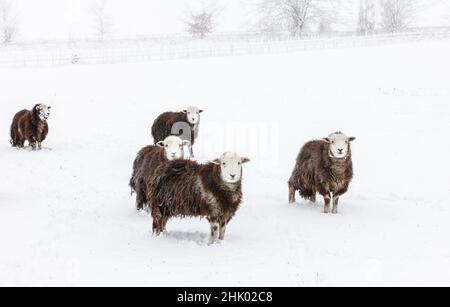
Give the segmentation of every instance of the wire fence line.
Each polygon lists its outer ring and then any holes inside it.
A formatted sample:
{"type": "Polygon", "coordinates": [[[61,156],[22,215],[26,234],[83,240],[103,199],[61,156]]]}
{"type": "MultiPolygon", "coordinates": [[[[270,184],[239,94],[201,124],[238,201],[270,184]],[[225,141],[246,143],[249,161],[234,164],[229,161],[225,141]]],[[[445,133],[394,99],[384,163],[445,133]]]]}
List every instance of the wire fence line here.
{"type": "Polygon", "coordinates": [[[345,48],[350,48],[432,40],[442,40],[450,38],[450,30],[430,32],[412,32],[392,34],[384,34],[365,36],[344,36],[325,38],[307,38],[292,40],[279,38],[271,39],[252,36],[212,38],[205,40],[196,40],[180,36],[160,39],[151,39],[119,40],[100,42],[79,42],[36,44],[17,46],[6,46],[0,48],[0,66],[21,67],[74,65],[93,64],[133,63],[168,60],[211,57],[287,53],[305,50],[345,48]]]}

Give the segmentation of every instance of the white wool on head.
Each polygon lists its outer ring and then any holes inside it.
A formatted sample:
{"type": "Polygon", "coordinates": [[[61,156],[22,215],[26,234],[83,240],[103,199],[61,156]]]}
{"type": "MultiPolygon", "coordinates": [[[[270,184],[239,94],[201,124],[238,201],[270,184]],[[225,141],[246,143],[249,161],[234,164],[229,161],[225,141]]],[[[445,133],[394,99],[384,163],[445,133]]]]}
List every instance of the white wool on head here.
{"type": "Polygon", "coordinates": [[[39,118],[44,121],[47,121],[50,115],[50,111],[51,107],[44,104],[40,104],[37,106],[37,110],[39,113],[39,118]]]}
{"type": "Polygon", "coordinates": [[[182,111],[187,115],[187,119],[189,123],[194,125],[199,123],[200,119],[200,113],[204,112],[197,107],[193,106],[189,106],[186,110],[182,111]]]}
{"type": "Polygon", "coordinates": [[[235,153],[227,152],[213,162],[221,166],[221,177],[224,182],[229,183],[236,183],[240,181],[242,176],[242,164],[246,163],[250,161],[249,158],[241,157],[235,153]]]}
{"type": "Polygon", "coordinates": [[[173,160],[180,159],[184,158],[184,146],[189,144],[189,141],[184,141],[180,138],[177,136],[169,136],[163,141],[157,143],[157,145],[164,148],[166,156],[168,160],[173,160]]]}
{"type": "Polygon", "coordinates": [[[337,133],[330,134],[327,138],[323,139],[329,143],[330,152],[330,156],[331,156],[338,159],[342,159],[347,157],[349,153],[350,149],[350,142],[354,140],[354,138],[353,137],[349,137],[343,133],[339,132],[335,132],[337,133]]]}

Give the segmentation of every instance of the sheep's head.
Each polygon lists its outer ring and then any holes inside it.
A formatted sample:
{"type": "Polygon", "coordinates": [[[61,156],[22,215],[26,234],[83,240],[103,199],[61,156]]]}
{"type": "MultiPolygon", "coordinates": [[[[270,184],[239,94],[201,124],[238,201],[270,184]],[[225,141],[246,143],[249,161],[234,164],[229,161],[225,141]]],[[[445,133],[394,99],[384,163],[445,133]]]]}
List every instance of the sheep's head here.
{"type": "Polygon", "coordinates": [[[213,163],[219,165],[221,169],[221,178],[224,182],[229,183],[236,183],[240,181],[242,176],[242,165],[250,161],[250,159],[243,157],[241,157],[235,153],[228,152],[223,154],[220,158],[214,160],[213,163]]]}
{"type": "Polygon", "coordinates": [[[324,138],[324,142],[325,140],[329,145],[329,156],[338,159],[344,159],[347,157],[350,152],[350,143],[355,140],[355,137],[348,137],[348,136],[341,132],[338,132],[331,134],[326,138],[324,138]]]}
{"type": "Polygon", "coordinates": [[[43,121],[47,121],[50,115],[50,111],[51,107],[44,104],[37,104],[34,109],[39,118],[43,121]]]}
{"type": "Polygon", "coordinates": [[[190,106],[185,110],[183,110],[183,113],[185,113],[187,117],[187,119],[189,123],[194,125],[199,123],[200,119],[200,113],[202,113],[204,111],[194,106],[190,106]]]}
{"type": "Polygon", "coordinates": [[[186,140],[184,141],[180,138],[176,136],[169,136],[163,141],[157,142],[157,146],[164,148],[166,156],[168,160],[173,160],[180,159],[184,158],[184,146],[190,144],[190,142],[186,140]]]}

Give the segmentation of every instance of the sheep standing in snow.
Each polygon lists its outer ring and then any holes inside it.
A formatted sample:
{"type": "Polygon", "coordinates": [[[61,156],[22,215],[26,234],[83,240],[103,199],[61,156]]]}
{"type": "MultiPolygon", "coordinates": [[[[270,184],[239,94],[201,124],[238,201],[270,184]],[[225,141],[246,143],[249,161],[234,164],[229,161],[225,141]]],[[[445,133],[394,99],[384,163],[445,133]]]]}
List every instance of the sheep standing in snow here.
{"type": "Polygon", "coordinates": [[[200,115],[203,111],[196,107],[188,107],[187,109],[181,112],[167,112],[160,115],[154,122],[152,128],[152,134],[155,144],[160,141],[171,135],[176,135],[183,139],[190,142],[189,148],[191,157],[194,157],[193,146],[198,135],[200,119],[200,115]]]}
{"type": "Polygon", "coordinates": [[[129,184],[132,190],[132,194],[136,191],[136,205],[138,210],[142,210],[147,202],[146,197],[146,183],[152,180],[155,171],[158,166],[167,161],[184,158],[184,146],[189,144],[189,141],[184,141],[180,138],[176,136],[169,136],[164,141],[160,141],[155,145],[146,146],[140,150],[133,164],[133,172],[129,184]]]}
{"type": "Polygon", "coordinates": [[[333,198],[333,203],[332,214],[338,213],[338,203],[340,196],[347,192],[353,173],[350,143],[356,138],[348,137],[341,132],[337,132],[321,140],[312,141],[305,144],[297,158],[296,164],[291,177],[288,182],[289,188],[289,203],[295,203],[295,191],[299,191],[299,194],[305,199],[316,202],[316,192],[323,196],[325,201],[324,213],[330,213],[330,206],[331,198],[333,198]]]}
{"type": "Polygon", "coordinates": [[[239,207],[242,199],[242,165],[251,160],[241,157],[234,153],[224,153],[221,157],[207,164],[199,164],[193,161],[183,160],[170,161],[161,165],[156,172],[154,180],[148,182],[147,193],[153,219],[153,232],[158,235],[165,230],[166,224],[171,217],[206,217],[211,227],[210,245],[218,239],[223,240],[225,235],[226,227],[235,214],[239,207]]]}
{"type": "Polygon", "coordinates": [[[10,131],[11,140],[10,142],[13,147],[24,147],[25,141],[28,141],[33,150],[40,150],[42,146],[42,142],[46,139],[48,132],[48,124],[47,122],[50,115],[50,111],[51,107],[44,104],[38,104],[34,106],[32,110],[23,110],[19,112],[14,116],[10,131]]]}

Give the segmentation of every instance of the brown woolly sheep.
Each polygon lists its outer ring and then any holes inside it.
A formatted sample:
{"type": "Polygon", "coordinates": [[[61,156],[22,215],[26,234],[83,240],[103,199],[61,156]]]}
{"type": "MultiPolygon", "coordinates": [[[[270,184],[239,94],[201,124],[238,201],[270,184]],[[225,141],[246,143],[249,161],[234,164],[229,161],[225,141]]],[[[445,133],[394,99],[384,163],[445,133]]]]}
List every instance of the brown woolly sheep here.
{"type": "Polygon", "coordinates": [[[31,111],[27,110],[22,110],[15,115],[10,129],[11,138],[10,142],[12,146],[21,148],[24,147],[25,141],[27,141],[34,151],[42,148],[42,142],[45,140],[48,133],[48,123],[47,123],[50,113],[51,107],[43,104],[36,104],[31,111]]]}
{"type": "Polygon", "coordinates": [[[311,141],[305,144],[297,158],[295,167],[288,183],[289,189],[289,203],[295,203],[295,191],[299,191],[299,194],[305,199],[316,202],[316,192],[324,197],[325,202],[324,213],[330,213],[330,205],[331,197],[333,197],[333,205],[332,214],[338,213],[338,203],[340,196],[347,192],[353,173],[350,143],[356,138],[347,136],[341,132],[337,132],[322,140],[311,141]]]}
{"type": "Polygon", "coordinates": [[[226,227],[235,214],[239,207],[242,199],[242,164],[249,162],[249,158],[243,158],[233,153],[224,153],[221,157],[207,164],[199,164],[193,161],[183,160],[169,161],[158,168],[154,179],[148,183],[147,192],[149,205],[153,219],[153,232],[158,235],[163,232],[169,219],[175,217],[206,217],[211,226],[211,233],[209,244],[213,244],[217,239],[223,240],[225,235],[226,227]]]}
{"type": "Polygon", "coordinates": [[[175,135],[190,142],[190,153],[191,157],[194,157],[193,146],[198,135],[200,119],[200,114],[204,111],[194,107],[188,107],[187,109],[181,112],[167,112],[160,115],[154,122],[152,126],[152,134],[155,144],[160,141],[171,135],[175,135]]]}
{"type": "Polygon", "coordinates": [[[163,163],[172,160],[184,158],[184,146],[189,144],[189,141],[184,141],[180,138],[176,136],[169,136],[164,141],[160,141],[155,145],[146,146],[140,150],[133,164],[133,172],[129,184],[131,188],[131,194],[136,191],[136,206],[138,210],[142,210],[147,202],[146,187],[145,183],[151,181],[154,175],[156,168],[163,163]]]}

